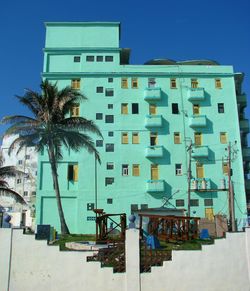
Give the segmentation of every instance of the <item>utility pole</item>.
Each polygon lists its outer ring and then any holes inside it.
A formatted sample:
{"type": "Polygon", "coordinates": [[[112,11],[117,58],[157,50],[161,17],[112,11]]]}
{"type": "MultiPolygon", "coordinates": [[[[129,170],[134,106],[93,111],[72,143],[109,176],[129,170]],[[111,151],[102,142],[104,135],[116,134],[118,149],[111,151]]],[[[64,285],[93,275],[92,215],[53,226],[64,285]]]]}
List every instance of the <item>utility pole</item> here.
{"type": "Polygon", "coordinates": [[[231,176],[232,172],[231,165],[231,142],[229,142],[228,149],[228,195],[229,213],[230,225],[232,229],[233,232],[236,231],[235,216],[234,199],[234,192],[232,186],[231,176]]]}
{"type": "Polygon", "coordinates": [[[191,191],[191,162],[192,146],[192,140],[190,140],[190,145],[189,145],[187,150],[189,154],[188,167],[187,175],[188,179],[188,215],[190,218],[190,207],[191,191]]]}

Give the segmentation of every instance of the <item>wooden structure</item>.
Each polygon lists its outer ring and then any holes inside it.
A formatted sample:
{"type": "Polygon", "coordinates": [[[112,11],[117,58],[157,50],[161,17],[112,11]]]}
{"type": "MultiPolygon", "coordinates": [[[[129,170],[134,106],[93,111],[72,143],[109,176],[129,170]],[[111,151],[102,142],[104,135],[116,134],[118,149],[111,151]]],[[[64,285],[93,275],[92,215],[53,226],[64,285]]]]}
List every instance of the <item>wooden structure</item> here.
{"type": "Polygon", "coordinates": [[[123,241],[125,240],[126,220],[126,215],[125,213],[113,214],[107,214],[102,210],[104,209],[96,209],[92,210],[96,213],[96,242],[102,243],[106,243],[109,239],[111,239],[115,237],[117,241],[117,237],[118,235],[118,240],[123,241]]]}
{"type": "Polygon", "coordinates": [[[143,214],[139,214],[140,220],[140,229],[142,232],[142,223],[144,217],[149,219],[147,232],[151,235],[155,235],[158,239],[167,241],[170,240],[189,240],[198,238],[199,234],[198,233],[198,223],[200,218],[196,217],[176,216],[165,216],[155,215],[143,214]]]}

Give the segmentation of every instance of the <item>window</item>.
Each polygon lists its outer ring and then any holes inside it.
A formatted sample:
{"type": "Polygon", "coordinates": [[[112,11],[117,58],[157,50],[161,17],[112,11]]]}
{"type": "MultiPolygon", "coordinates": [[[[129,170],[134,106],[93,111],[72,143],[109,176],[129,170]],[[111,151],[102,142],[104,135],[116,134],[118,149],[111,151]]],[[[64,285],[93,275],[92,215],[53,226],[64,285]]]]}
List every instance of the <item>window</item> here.
{"type": "Polygon", "coordinates": [[[138,211],[138,204],[131,204],[131,213],[135,213],[133,212],[138,211]]]}
{"type": "Polygon", "coordinates": [[[105,186],[110,185],[112,185],[114,182],[114,177],[106,177],[105,180],[105,186]]]}
{"type": "Polygon", "coordinates": [[[21,184],[22,183],[22,179],[18,178],[17,180],[17,184],[21,184]]]}
{"type": "Polygon", "coordinates": [[[159,174],[158,165],[156,164],[151,164],[151,180],[158,180],[159,178],[159,174]]]}
{"type": "Polygon", "coordinates": [[[94,208],[94,203],[87,203],[87,211],[92,211],[94,208]]]}
{"type": "Polygon", "coordinates": [[[22,165],[23,161],[22,160],[18,160],[18,165],[22,165]]]}
{"type": "Polygon", "coordinates": [[[96,93],[103,93],[103,87],[96,87],[96,93]]]}
{"type": "Polygon", "coordinates": [[[112,115],[106,115],[105,118],[105,123],[114,123],[114,116],[112,115]]]}
{"type": "Polygon", "coordinates": [[[148,78],[148,87],[150,88],[154,88],[156,84],[155,78],[148,78]]]}
{"type": "Polygon", "coordinates": [[[194,142],[196,146],[201,146],[202,144],[202,133],[200,132],[195,132],[194,135],[194,142]]]}
{"type": "Polygon", "coordinates": [[[71,82],[71,88],[74,89],[80,89],[80,79],[72,79],[71,82]]]}
{"type": "Polygon", "coordinates": [[[158,133],[156,132],[150,132],[150,145],[153,146],[158,144],[158,133]]]}
{"type": "Polygon", "coordinates": [[[114,144],[111,143],[107,143],[106,146],[106,152],[114,152],[114,144]]]}
{"type": "Polygon", "coordinates": [[[196,174],[197,178],[204,178],[204,168],[203,164],[198,162],[196,165],[196,174]]]}
{"type": "Polygon", "coordinates": [[[113,109],[113,104],[108,104],[108,109],[113,109]]]}
{"type": "Polygon", "coordinates": [[[137,89],[138,87],[138,79],[136,78],[132,78],[131,82],[131,86],[133,89],[137,89]]]}
{"type": "Polygon", "coordinates": [[[72,165],[68,165],[68,181],[72,181],[77,182],[78,180],[78,165],[76,164],[70,164],[72,165]]]}
{"type": "Polygon", "coordinates": [[[199,200],[197,199],[190,199],[190,206],[199,206],[199,200]]]}
{"type": "Polygon", "coordinates": [[[31,195],[34,196],[36,196],[36,191],[32,191],[31,195]]]}
{"type": "Polygon", "coordinates": [[[113,83],[113,78],[109,77],[108,79],[108,83],[113,83]]]}
{"type": "Polygon", "coordinates": [[[114,168],[114,163],[112,162],[107,162],[106,167],[107,170],[113,170],[114,168]]]}
{"type": "Polygon", "coordinates": [[[224,113],[224,103],[218,103],[218,113],[224,113]]]}
{"type": "Polygon", "coordinates": [[[175,78],[171,78],[170,81],[170,88],[172,89],[176,89],[177,87],[176,79],[175,78]]]}
{"type": "Polygon", "coordinates": [[[103,147],[103,140],[96,140],[96,147],[103,147]]]}
{"type": "Polygon", "coordinates": [[[156,115],[157,113],[157,106],[154,104],[150,104],[149,107],[149,114],[152,115],[156,115]]]}
{"type": "Polygon", "coordinates": [[[107,204],[113,204],[113,199],[111,198],[107,198],[107,204]]]}
{"type": "Polygon", "coordinates": [[[181,142],[181,137],[179,132],[174,132],[174,143],[176,144],[180,144],[181,142]]]}
{"type": "Polygon", "coordinates": [[[96,120],[102,120],[103,118],[103,114],[101,113],[96,113],[96,120]]]}
{"type": "Polygon", "coordinates": [[[108,134],[109,137],[113,137],[114,136],[114,132],[113,131],[109,131],[108,134]]]}
{"type": "Polygon", "coordinates": [[[213,206],[213,199],[204,199],[204,206],[213,206]]]}
{"type": "Polygon", "coordinates": [[[128,133],[122,133],[122,142],[121,140],[122,144],[128,144],[128,133]]]}
{"type": "Polygon", "coordinates": [[[105,61],[108,62],[113,62],[113,56],[105,56],[105,61]]]}
{"type": "Polygon", "coordinates": [[[96,59],[97,62],[103,62],[103,56],[97,56],[96,59]]]}
{"type": "Polygon", "coordinates": [[[30,159],[30,155],[25,155],[25,159],[27,160],[30,159]]]}
{"type": "Polygon", "coordinates": [[[225,132],[220,132],[220,143],[225,144],[227,143],[227,133],[225,132]]]}
{"type": "Polygon", "coordinates": [[[141,209],[141,210],[145,210],[148,209],[148,204],[142,204],[140,205],[141,209]]]}
{"type": "Polygon", "coordinates": [[[191,79],[191,88],[198,88],[198,80],[196,79],[191,79]]]}
{"type": "Polygon", "coordinates": [[[105,96],[114,96],[114,89],[109,89],[108,87],[105,91],[105,96]]]}
{"type": "Polygon", "coordinates": [[[132,114],[138,114],[139,112],[139,104],[137,103],[132,103],[132,114]]]}
{"type": "Polygon", "coordinates": [[[132,144],[139,144],[139,133],[134,133],[133,131],[132,136],[132,144]]]}
{"type": "Polygon", "coordinates": [[[223,88],[222,87],[221,79],[215,79],[215,88],[219,89],[223,88]]]}
{"type": "Polygon", "coordinates": [[[126,103],[122,103],[121,106],[121,114],[128,114],[128,104],[126,103]]]}
{"type": "Polygon", "coordinates": [[[199,104],[193,104],[193,114],[195,115],[199,115],[200,113],[200,108],[199,104]]]}
{"type": "Polygon", "coordinates": [[[175,164],[175,173],[177,176],[182,175],[182,164],[175,164]]]}
{"type": "Polygon", "coordinates": [[[80,62],[81,58],[80,56],[74,56],[74,62],[80,62]]]}
{"type": "Polygon", "coordinates": [[[128,164],[123,164],[122,167],[122,176],[128,176],[128,170],[129,172],[128,166],[129,168],[128,164]]]}
{"type": "Polygon", "coordinates": [[[172,103],[172,114],[178,114],[179,113],[178,104],[179,103],[172,103]]]}
{"type": "Polygon", "coordinates": [[[86,56],[86,61],[89,62],[94,62],[94,56],[86,56]]]}
{"type": "Polygon", "coordinates": [[[78,117],[80,114],[80,105],[79,104],[75,104],[74,107],[73,105],[70,111],[70,116],[73,117],[78,117]]]}
{"type": "Polygon", "coordinates": [[[176,202],[176,207],[184,207],[184,200],[182,199],[177,199],[176,202]]]}
{"type": "Polygon", "coordinates": [[[128,88],[128,79],[126,78],[122,78],[121,81],[121,88],[126,89],[128,88]]]}
{"type": "Polygon", "coordinates": [[[226,175],[228,175],[229,171],[229,169],[228,162],[223,162],[222,165],[223,174],[226,175]]]}
{"type": "Polygon", "coordinates": [[[132,169],[132,175],[135,176],[140,176],[140,165],[138,164],[133,164],[132,169]]]}
{"type": "Polygon", "coordinates": [[[28,191],[24,191],[23,194],[24,196],[28,196],[28,191]]]}

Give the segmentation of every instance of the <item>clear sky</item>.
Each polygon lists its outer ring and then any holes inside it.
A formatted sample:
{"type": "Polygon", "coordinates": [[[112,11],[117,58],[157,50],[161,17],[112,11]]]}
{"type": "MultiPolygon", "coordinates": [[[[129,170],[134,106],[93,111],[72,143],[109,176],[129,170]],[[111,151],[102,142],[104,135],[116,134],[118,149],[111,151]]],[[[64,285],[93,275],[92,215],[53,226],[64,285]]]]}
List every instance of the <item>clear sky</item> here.
{"type": "MultiPolygon", "coordinates": [[[[45,31],[44,22],[49,21],[121,21],[121,47],[127,47],[132,49],[131,58],[131,64],[142,64],[146,61],[153,58],[168,58],[176,60],[201,59],[210,59],[215,60],[224,65],[233,65],[235,72],[240,71],[246,74],[243,89],[248,94],[249,106],[247,113],[247,119],[250,115],[250,19],[249,15],[250,9],[250,0],[181,0],[177,1],[171,0],[133,0],[120,1],[116,0],[94,0],[90,1],[82,0],[67,1],[63,0],[13,0],[9,1],[1,1],[0,8],[0,63],[1,67],[0,120],[4,115],[27,114],[23,107],[19,105],[14,95],[23,95],[25,87],[39,91],[43,60],[43,51],[45,39],[45,31]]],[[[0,125],[0,135],[5,128],[0,125]]]]}

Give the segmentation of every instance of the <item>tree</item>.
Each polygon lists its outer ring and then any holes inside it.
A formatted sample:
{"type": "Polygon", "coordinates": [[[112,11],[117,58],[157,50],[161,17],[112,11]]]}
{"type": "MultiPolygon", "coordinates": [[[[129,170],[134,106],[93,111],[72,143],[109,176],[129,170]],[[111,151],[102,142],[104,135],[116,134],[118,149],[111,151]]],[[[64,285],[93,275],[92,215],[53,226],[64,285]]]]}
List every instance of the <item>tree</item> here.
{"type": "Polygon", "coordinates": [[[85,148],[89,153],[93,153],[98,161],[100,162],[99,154],[91,137],[85,132],[90,132],[102,137],[100,131],[93,121],[77,116],[69,116],[73,107],[87,99],[80,91],[67,87],[59,90],[57,85],[46,80],[41,83],[41,94],[27,88],[25,96],[16,96],[20,102],[30,110],[33,116],[31,117],[21,115],[11,116],[5,116],[1,122],[10,124],[10,127],[6,130],[5,135],[19,134],[18,138],[14,140],[10,147],[10,151],[17,145],[20,151],[24,146],[35,146],[36,150],[40,152],[47,150],[50,163],[56,198],[62,234],[69,234],[69,230],[65,220],[61,200],[57,169],[58,161],[63,158],[61,150],[62,146],[79,152],[81,148],[85,148]]]}

